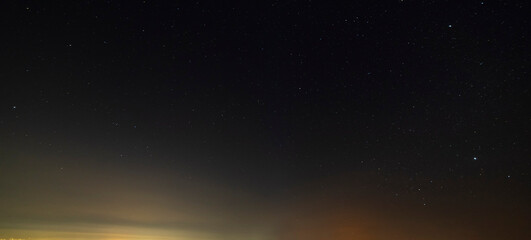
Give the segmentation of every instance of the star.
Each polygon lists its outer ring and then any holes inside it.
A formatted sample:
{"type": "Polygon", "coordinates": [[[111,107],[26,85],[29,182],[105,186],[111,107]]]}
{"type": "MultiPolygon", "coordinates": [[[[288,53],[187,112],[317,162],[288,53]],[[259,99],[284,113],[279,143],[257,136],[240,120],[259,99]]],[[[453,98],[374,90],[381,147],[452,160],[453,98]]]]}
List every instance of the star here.
{"type": "Polygon", "coordinates": [[[477,157],[473,157],[473,160],[477,160],[478,158],[477,157]]]}

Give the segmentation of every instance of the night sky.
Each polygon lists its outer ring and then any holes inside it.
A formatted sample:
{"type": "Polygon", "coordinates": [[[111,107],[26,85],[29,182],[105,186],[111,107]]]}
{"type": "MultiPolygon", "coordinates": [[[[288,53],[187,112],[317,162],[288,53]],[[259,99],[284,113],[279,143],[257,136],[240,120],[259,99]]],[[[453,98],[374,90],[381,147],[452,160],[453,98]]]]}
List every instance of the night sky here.
{"type": "Polygon", "coordinates": [[[312,240],[323,239],[388,240],[466,240],[531,239],[531,77],[529,4],[525,1],[223,1],[108,1],[1,1],[0,6],[0,239],[68,240],[312,240]]]}

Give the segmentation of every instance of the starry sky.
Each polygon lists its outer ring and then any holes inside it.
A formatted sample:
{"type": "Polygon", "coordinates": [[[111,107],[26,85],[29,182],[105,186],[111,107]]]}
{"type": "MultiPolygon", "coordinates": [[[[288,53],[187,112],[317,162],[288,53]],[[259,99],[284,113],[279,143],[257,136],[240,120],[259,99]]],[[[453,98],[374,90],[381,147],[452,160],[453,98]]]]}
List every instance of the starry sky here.
{"type": "Polygon", "coordinates": [[[0,2],[1,36],[0,63],[0,239],[43,240],[284,240],[351,239],[366,240],[403,239],[454,240],[531,239],[531,134],[529,23],[529,3],[525,1],[211,1],[27,1],[0,2]]]}

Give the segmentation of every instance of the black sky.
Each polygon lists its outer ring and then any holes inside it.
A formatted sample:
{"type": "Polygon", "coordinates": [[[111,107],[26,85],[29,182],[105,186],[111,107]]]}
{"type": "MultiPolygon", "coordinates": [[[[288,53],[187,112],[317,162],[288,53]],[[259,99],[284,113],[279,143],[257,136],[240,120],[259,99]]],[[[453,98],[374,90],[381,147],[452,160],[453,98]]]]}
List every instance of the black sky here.
{"type": "Polygon", "coordinates": [[[53,238],[41,232],[23,234],[12,229],[40,229],[47,223],[59,232],[66,230],[64,222],[160,229],[184,229],[196,233],[218,234],[210,236],[189,235],[194,239],[249,239],[251,235],[261,239],[312,239],[300,232],[316,232],[313,237],[339,232],[335,239],[386,239],[395,233],[366,223],[401,229],[396,237],[407,239],[434,239],[443,232],[455,239],[499,239],[499,235],[520,240],[530,235],[523,226],[530,221],[530,171],[529,36],[529,3],[514,1],[336,1],[186,2],[170,1],[8,1],[2,3],[0,142],[0,193],[4,207],[0,206],[0,238],[66,239],[73,236],[57,235],[53,238]],[[351,219],[362,205],[371,220],[358,222],[351,219]],[[294,221],[311,209],[320,209],[314,220],[294,221]],[[471,226],[442,225],[435,220],[472,222],[471,226]],[[322,223],[325,218],[342,223],[342,231],[322,223]],[[246,223],[260,229],[248,236],[246,223]],[[406,221],[401,210],[413,215],[406,221]]]}

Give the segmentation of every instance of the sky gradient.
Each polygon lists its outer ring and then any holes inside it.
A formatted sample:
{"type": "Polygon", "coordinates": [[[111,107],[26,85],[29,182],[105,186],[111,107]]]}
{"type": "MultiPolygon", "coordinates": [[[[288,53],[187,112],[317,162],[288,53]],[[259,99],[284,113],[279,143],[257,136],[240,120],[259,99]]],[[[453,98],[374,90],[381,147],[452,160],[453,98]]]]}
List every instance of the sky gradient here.
{"type": "Polygon", "coordinates": [[[347,1],[327,2],[305,1],[216,2],[134,1],[5,1],[0,4],[2,27],[0,73],[0,239],[49,240],[278,240],[348,239],[367,240],[434,240],[443,239],[466,240],[531,239],[531,177],[531,118],[529,68],[529,3],[522,1],[347,1]]]}

